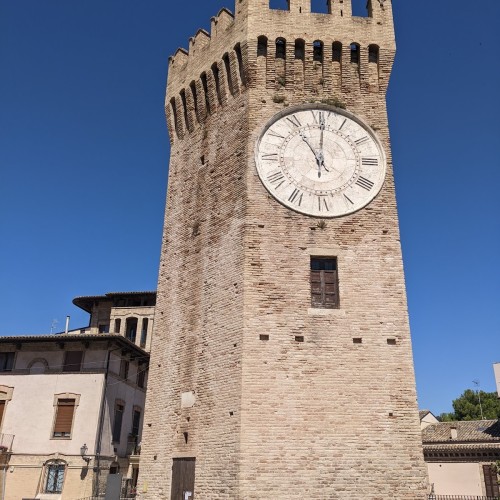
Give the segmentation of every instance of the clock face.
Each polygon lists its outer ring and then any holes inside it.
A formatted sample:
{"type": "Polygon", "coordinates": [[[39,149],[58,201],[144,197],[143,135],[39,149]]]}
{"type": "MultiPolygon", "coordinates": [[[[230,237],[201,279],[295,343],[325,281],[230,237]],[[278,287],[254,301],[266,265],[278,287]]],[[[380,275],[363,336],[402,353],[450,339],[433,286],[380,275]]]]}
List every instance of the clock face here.
{"type": "Polygon", "coordinates": [[[279,202],[300,213],[321,217],[337,217],[352,213],[366,206],[379,192],[384,182],[386,170],[385,154],[381,145],[369,127],[353,115],[342,110],[326,106],[310,105],[280,113],[272,119],[261,134],[256,146],[256,162],[259,175],[265,187],[279,202]]]}

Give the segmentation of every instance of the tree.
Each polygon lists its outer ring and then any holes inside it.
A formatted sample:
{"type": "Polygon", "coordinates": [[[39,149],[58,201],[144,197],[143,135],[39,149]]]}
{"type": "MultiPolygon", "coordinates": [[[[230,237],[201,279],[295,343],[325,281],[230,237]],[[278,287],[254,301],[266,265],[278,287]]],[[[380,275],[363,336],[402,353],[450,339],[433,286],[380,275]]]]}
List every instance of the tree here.
{"type": "Polygon", "coordinates": [[[479,393],[468,388],[461,396],[453,401],[454,412],[450,413],[444,413],[439,416],[439,420],[444,421],[481,420],[481,411],[479,401],[480,397],[484,419],[492,420],[500,418],[500,401],[496,392],[489,392],[479,391],[479,393]]]}

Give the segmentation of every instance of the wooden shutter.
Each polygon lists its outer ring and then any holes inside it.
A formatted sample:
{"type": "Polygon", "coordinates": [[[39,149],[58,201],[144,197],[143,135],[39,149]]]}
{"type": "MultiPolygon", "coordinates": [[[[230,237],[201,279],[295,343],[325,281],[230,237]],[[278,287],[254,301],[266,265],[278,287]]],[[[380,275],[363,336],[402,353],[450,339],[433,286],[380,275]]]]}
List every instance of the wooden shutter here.
{"type": "Polygon", "coordinates": [[[65,354],[65,358],[63,368],[63,372],[80,372],[82,363],[83,355],[83,351],[67,351],[65,354]]]}
{"type": "Polygon", "coordinates": [[[58,399],[56,418],[54,426],[54,437],[69,437],[71,434],[75,404],[75,399],[58,399]]]}
{"type": "Polygon", "coordinates": [[[499,496],[500,492],[497,475],[496,470],[492,469],[491,465],[483,465],[483,470],[485,486],[486,494],[487,497],[495,498],[499,496]]]}
{"type": "Polygon", "coordinates": [[[0,425],[1,425],[3,418],[3,416],[5,408],[5,400],[1,400],[3,401],[0,401],[0,425]]]}
{"type": "Polygon", "coordinates": [[[339,308],[339,303],[338,282],[337,263],[335,258],[311,258],[310,282],[311,288],[311,301],[312,307],[325,308],[339,308]]]}

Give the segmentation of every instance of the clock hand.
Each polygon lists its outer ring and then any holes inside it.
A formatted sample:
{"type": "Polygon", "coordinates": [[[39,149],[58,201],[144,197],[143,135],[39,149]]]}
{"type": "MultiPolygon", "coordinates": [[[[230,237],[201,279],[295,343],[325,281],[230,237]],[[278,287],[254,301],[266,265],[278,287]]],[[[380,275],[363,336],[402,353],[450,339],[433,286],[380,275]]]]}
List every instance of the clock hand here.
{"type": "Polygon", "coordinates": [[[300,136],[302,139],[309,147],[313,153],[317,161],[318,159],[318,154],[308,139],[303,131],[301,131],[300,134],[300,136]]]}

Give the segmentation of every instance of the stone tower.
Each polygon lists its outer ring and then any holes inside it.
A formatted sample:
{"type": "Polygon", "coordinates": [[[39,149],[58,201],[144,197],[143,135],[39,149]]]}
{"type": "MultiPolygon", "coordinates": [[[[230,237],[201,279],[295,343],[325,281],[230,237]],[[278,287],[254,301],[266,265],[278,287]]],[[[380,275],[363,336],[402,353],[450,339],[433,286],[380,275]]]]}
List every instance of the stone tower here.
{"type": "Polygon", "coordinates": [[[326,13],[311,12],[311,0],[290,0],[286,10],[272,9],[268,0],[236,0],[235,15],[223,8],[212,20],[211,33],[201,30],[169,60],[166,113],[171,143],[169,183],[138,491],[143,499],[257,500],[269,499],[424,499],[427,490],[421,442],[386,110],[386,93],[395,53],[391,0],[371,0],[366,17],[353,17],[350,0],[329,0],[326,13]]]}

